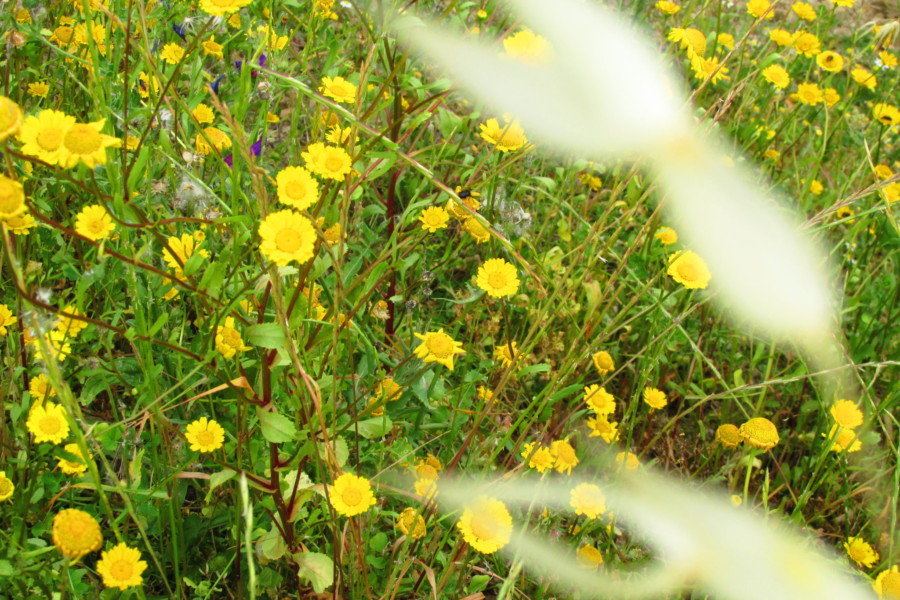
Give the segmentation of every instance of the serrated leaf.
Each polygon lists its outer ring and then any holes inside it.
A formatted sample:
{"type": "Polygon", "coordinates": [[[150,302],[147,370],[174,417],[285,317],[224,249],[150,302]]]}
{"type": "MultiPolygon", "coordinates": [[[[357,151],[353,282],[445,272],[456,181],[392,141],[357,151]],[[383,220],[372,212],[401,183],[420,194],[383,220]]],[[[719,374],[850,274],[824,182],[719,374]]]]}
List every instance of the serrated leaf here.
{"type": "Polygon", "coordinates": [[[294,561],[298,566],[298,576],[309,581],[313,587],[314,591],[320,594],[333,583],[334,564],[331,558],[324,554],[313,552],[302,552],[292,555],[294,561]]]}
{"type": "Polygon", "coordinates": [[[277,412],[266,411],[258,409],[257,414],[260,424],[260,428],[264,438],[269,442],[274,444],[287,442],[297,438],[297,430],[293,421],[277,412]]]}

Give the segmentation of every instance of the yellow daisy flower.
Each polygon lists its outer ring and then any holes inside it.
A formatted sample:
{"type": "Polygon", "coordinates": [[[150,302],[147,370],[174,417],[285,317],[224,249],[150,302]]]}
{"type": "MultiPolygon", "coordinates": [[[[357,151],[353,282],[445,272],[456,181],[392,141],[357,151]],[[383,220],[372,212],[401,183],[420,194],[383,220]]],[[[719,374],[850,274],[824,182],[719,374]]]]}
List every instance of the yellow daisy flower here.
{"type": "Polygon", "coordinates": [[[404,534],[414,539],[420,539],[425,536],[427,531],[425,521],[417,509],[411,507],[407,507],[399,514],[395,526],[398,529],[404,534]]]}
{"type": "Polygon", "coordinates": [[[424,209],[417,219],[421,222],[421,227],[426,231],[432,233],[447,227],[447,223],[449,219],[449,215],[448,211],[441,207],[432,206],[424,209]]]}
{"type": "Polygon", "coordinates": [[[124,542],[118,544],[108,551],[103,551],[100,559],[96,565],[96,569],[103,579],[104,586],[124,590],[130,587],[143,584],[142,573],[147,569],[147,563],[141,559],[141,554],[139,550],[128,547],[124,542]]]}
{"type": "Polygon", "coordinates": [[[575,511],[576,515],[583,515],[590,519],[598,518],[602,514],[606,512],[605,497],[599,487],[593,484],[587,483],[581,483],[571,490],[570,495],[570,505],[575,511]]]}
{"type": "Polygon", "coordinates": [[[752,418],[740,426],[739,431],[741,438],[750,445],[756,448],[762,449],[767,451],[775,446],[780,440],[776,426],[770,420],[760,417],[752,418]]]}
{"type": "Polygon", "coordinates": [[[502,501],[486,496],[480,496],[472,503],[465,507],[457,525],[465,541],[480,553],[490,554],[495,552],[507,545],[511,537],[513,524],[511,515],[502,501]]]}
{"type": "Polygon", "coordinates": [[[23,115],[20,107],[8,97],[0,96],[0,142],[17,133],[23,123],[23,115]]]}
{"type": "Polygon", "coordinates": [[[302,156],[308,169],[319,176],[337,181],[343,181],[352,168],[352,161],[348,153],[342,148],[335,146],[327,146],[322,143],[314,143],[309,146],[302,156]]]}
{"type": "Polygon", "coordinates": [[[331,98],[340,103],[353,104],[356,102],[357,92],[357,86],[342,77],[324,77],[319,88],[319,92],[325,96],[331,98]]]}
{"type": "Polygon", "coordinates": [[[480,134],[481,138],[494,146],[494,148],[502,152],[508,152],[518,150],[526,146],[528,141],[524,133],[524,129],[515,121],[511,122],[507,121],[501,126],[497,119],[491,118],[480,125],[480,134]]]}
{"type": "Polygon", "coordinates": [[[38,405],[33,405],[26,421],[26,428],[34,437],[34,443],[49,442],[55,444],[61,443],[69,434],[70,429],[66,414],[66,410],[60,405],[46,401],[38,405]]]}
{"type": "Polygon", "coordinates": [[[91,240],[96,241],[108,238],[115,228],[111,215],[106,210],[102,205],[90,205],[83,208],[77,215],[74,228],[77,233],[91,240]]]}
{"type": "Polygon", "coordinates": [[[291,206],[299,210],[303,210],[316,203],[319,199],[319,190],[318,183],[306,168],[295,166],[289,166],[279,171],[276,178],[278,198],[281,203],[291,206]]]}
{"type": "Polygon", "coordinates": [[[304,263],[313,257],[316,237],[316,233],[311,221],[304,216],[290,209],[270,213],[261,223],[259,227],[259,234],[261,238],[260,250],[265,257],[280,267],[292,261],[304,263]]]}
{"type": "Polygon", "coordinates": [[[667,273],[677,282],[681,284],[688,289],[706,289],[711,278],[711,275],[705,263],[701,257],[692,251],[679,251],[670,257],[667,273]]]}
{"type": "Polygon", "coordinates": [[[503,259],[496,258],[488,260],[479,267],[475,280],[477,286],[486,292],[490,296],[499,298],[513,295],[518,291],[519,281],[515,267],[503,259]]]}
{"type": "Polygon", "coordinates": [[[235,356],[236,352],[243,352],[252,348],[244,345],[240,334],[234,327],[234,317],[227,317],[223,325],[217,326],[215,338],[215,345],[217,350],[224,358],[229,359],[235,356]]]}
{"type": "Polygon", "coordinates": [[[191,451],[206,452],[212,452],[221,448],[224,443],[224,430],[217,422],[206,417],[201,417],[188,425],[186,429],[185,437],[189,443],[191,451]]]}
{"type": "Polygon", "coordinates": [[[349,517],[364,513],[372,506],[377,503],[369,480],[349,473],[344,473],[338,477],[330,487],[328,497],[332,506],[338,514],[349,517]]]}
{"type": "Polygon", "coordinates": [[[95,518],[89,514],[78,509],[64,509],[54,516],[52,527],[52,537],[54,545],[67,557],[73,561],[77,561],[85,555],[99,549],[102,543],[102,536],[99,524],[95,518]]]}
{"type": "Polygon", "coordinates": [[[414,351],[415,355],[421,359],[426,363],[435,362],[444,366],[452,371],[454,367],[453,357],[458,354],[466,354],[462,349],[462,343],[455,341],[442,328],[435,332],[427,332],[424,334],[415,333],[414,336],[423,341],[414,351]]]}
{"type": "Polygon", "coordinates": [[[6,471],[0,471],[0,501],[4,501],[8,499],[13,495],[15,488],[14,484],[6,475],[6,471]]]}

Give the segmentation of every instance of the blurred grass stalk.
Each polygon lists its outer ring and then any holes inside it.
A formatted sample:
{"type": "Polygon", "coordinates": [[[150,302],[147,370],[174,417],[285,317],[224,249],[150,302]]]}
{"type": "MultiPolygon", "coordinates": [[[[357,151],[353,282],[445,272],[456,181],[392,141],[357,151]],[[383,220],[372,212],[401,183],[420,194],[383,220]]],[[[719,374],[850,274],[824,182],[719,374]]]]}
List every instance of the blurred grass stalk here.
{"type": "MultiPolygon", "coordinates": [[[[796,345],[815,368],[821,371],[822,397],[855,397],[855,386],[841,346],[830,266],[823,251],[800,230],[800,222],[785,206],[766,196],[750,175],[722,151],[725,146],[711,131],[703,131],[689,113],[686,93],[654,47],[626,21],[609,10],[578,0],[509,0],[514,13],[550,42],[552,54],[543,64],[527,64],[502,56],[495,49],[405,14],[392,25],[402,41],[452,77],[464,89],[497,112],[513,114],[542,148],[596,160],[627,159],[639,162],[659,179],[662,197],[678,231],[709,264],[717,303],[736,325],[773,340],[796,345]]],[[[522,541],[512,547],[531,569],[542,566],[579,589],[600,589],[620,597],[658,593],[674,580],[697,583],[707,591],[729,598],[861,598],[870,596],[831,561],[811,551],[796,533],[789,533],[727,503],[646,472],[628,479],[615,508],[620,517],[633,524],[662,552],[665,567],[651,578],[626,584],[619,578],[584,574],[558,551],[551,551],[546,541],[522,541]]],[[[456,496],[471,498],[472,489],[454,484],[456,496]]],[[[521,492],[533,498],[535,486],[525,483],[521,492]]]]}

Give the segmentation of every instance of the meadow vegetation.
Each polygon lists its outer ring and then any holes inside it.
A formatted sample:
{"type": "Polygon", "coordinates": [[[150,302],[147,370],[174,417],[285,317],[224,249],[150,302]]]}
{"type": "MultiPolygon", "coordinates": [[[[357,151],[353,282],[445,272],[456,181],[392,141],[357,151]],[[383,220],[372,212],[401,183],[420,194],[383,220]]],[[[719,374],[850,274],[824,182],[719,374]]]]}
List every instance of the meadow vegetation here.
{"type": "Polygon", "coordinates": [[[582,569],[637,577],[662,560],[607,507],[603,485],[611,472],[653,469],[731,498],[737,509],[790,520],[832,553],[834,565],[885,598],[900,599],[898,385],[900,279],[898,52],[899,20],[851,1],[627,0],[604,2],[635,20],[691,88],[695,122],[724,134],[732,145],[720,168],[751,168],[764,190],[784,196],[837,266],[841,337],[853,388],[825,391],[801,351],[741,331],[712,306],[717,275],[666,217],[664,192],[630,162],[545,152],[513,115],[492,113],[454,88],[451,80],[399,44],[387,25],[402,11],[427,16],[494,46],[508,60],[536,64],[552,56],[552,44],[493,0],[428,2],[268,0],[26,0],[5,5],[0,109],[2,261],[0,265],[0,598],[547,598],[559,593],[551,578],[508,560],[515,530],[555,540],[582,569]],[[440,506],[440,482],[453,476],[550,483],[565,492],[569,506],[515,506],[485,492],[458,508],[440,506]]]}

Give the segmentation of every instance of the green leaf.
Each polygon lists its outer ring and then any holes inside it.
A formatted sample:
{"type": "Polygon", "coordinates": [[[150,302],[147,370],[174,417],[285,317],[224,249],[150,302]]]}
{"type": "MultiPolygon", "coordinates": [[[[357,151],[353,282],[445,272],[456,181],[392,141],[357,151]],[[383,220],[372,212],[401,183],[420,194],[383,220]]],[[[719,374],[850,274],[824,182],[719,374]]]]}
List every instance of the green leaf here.
{"type": "Polygon", "coordinates": [[[367,439],[374,439],[382,437],[391,431],[393,423],[387,415],[364,420],[357,423],[357,427],[360,435],[367,439]]]}
{"type": "Polygon", "coordinates": [[[316,593],[320,594],[333,583],[334,564],[331,558],[324,554],[312,552],[302,552],[293,554],[292,558],[298,566],[298,576],[308,580],[316,593]]]}
{"type": "Polygon", "coordinates": [[[259,541],[258,544],[259,550],[263,557],[270,561],[274,561],[280,559],[287,552],[287,546],[274,522],[271,528],[259,541]]]}
{"type": "Polygon", "coordinates": [[[383,532],[379,532],[369,538],[368,544],[370,549],[378,553],[382,552],[387,545],[388,541],[387,535],[383,532]]]}
{"type": "Polygon", "coordinates": [[[285,337],[282,329],[277,323],[263,323],[250,326],[245,331],[249,343],[255,346],[272,349],[285,346],[285,337]]]}
{"type": "MultiPolygon", "coordinates": [[[[343,467],[349,458],[349,448],[346,440],[340,437],[331,438],[332,450],[338,463],[338,466],[343,467]]],[[[318,442],[316,445],[316,450],[321,459],[325,460],[324,446],[324,442],[318,442]]]]}
{"type": "Polygon", "coordinates": [[[274,444],[287,442],[297,438],[297,431],[294,422],[286,417],[278,413],[257,409],[257,415],[260,422],[260,428],[265,439],[269,442],[274,444]]]}
{"type": "Polygon", "coordinates": [[[210,478],[209,490],[211,491],[232,479],[238,473],[234,470],[226,468],[211,475],[210,478]]]}

